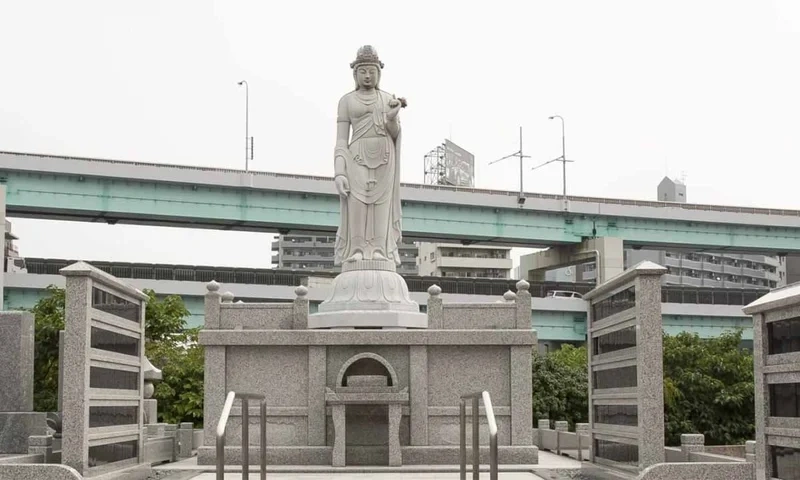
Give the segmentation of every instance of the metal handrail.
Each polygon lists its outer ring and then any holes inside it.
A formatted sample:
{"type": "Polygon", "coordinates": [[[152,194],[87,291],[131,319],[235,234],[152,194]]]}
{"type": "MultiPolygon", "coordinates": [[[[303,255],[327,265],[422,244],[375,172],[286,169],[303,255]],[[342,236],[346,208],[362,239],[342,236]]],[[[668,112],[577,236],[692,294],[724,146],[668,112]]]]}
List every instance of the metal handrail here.
{"type": "Polygon", "coordinates": [[[260,480],[266,480],[266,400],[264,394],[240,393],[230,391],[227,395],[220,419],[216,429],[216,480],[224,480],[225,454],[225,435],[228,419],[235,399],[241,399],[242,419],[241,435],[242,439],[242,478],[245,480],[249,478],[249,400],[260,400],[260,471],[260,480]]]}
{"type": "Polygon", "coordinates": [[[481,399],[483,400],[489,431],[490,449],[489,447],[490,480],[498,480],[498,455],[497,426],[490,395],[487,391],[483,391],[470,394],[464,394],[460,398],[460,480],[466,480],[466,406],[465,399],[472,399],[472,432],[473,480],[480,480],[480,455],[479,432],[479,404],[481,399]]]}

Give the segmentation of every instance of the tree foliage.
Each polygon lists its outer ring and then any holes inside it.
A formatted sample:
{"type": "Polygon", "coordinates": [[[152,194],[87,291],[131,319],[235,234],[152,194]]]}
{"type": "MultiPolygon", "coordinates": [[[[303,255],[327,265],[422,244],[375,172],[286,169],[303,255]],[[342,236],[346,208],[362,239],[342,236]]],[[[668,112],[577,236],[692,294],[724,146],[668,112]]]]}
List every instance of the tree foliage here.
{"type": "MultiPolygon", "coordinates": [[[[186,421],[202,423],[203,407],[203,348],[197,344],[197,329],[186,329],[186,318],[189,314],[180,296],[172,295],[161,299],[151,290],[144,290],[149,298],[145,315],[145,346],[146,354],[153,365],[162,370],[163,381],[156,385],[154,396],[159,401],[158,408],[159,421],[171,423],[186,421]]],[[[65,309],[65,289],[49,286],[46,294],[31,310],[35,317],[34,407],[36,411],[56,411],[58,390],[58,332],[64,329],[65,309]]]]}
{"type": "Polygon", "coordinates": [[[37,303],[31,310],[35,317],[34,354],[34,410],[41,412],[56,411],[58,407],[57,402],[58,398],[59,332],[64,329],[65,307],[65,292],[63,288],[59,288],[52,285],[46,288],[47,295],[41,299],[37,303]]]}
{"type": "Polygon", "coordinates": [[[159,421],[167,423],[193,422],[202,424],[203,416],[203,403],[204,359],[202,347],[197,342],[198,329],[186,329],[186,318],[189,314],[180,296],[174,295],[159,299],[152,290],[144,290],[149,297],[146,315],[146,355],[154,366],[162,370],[163,380],[156,385],[154,396],[158,401],[158,411],[159,421]]]}
{"type": "Polygon", "coordinates": [[[681,333],[675,336],[664,335],[664,385],[666,438],[668,445],[680,445],[680,433],[704,433],[708,445],[741,444],[754,437],[754,385],[753,356],[749,351],[740,347],[742,335],[740,331],[728,332],[716,338],[700,339],[697,334],[681,333]]]}
{"type": "Polygon", "coordinates": [[[574,423],[588,422],[588,388],[587,365],[587,351],[585,346],[577,348],[566,343],[558,350],[545,355],[534,352],[532,359],[533,409],[534,425],[539,419],[562,420],[567,420],[573,429],[574,423]]]}

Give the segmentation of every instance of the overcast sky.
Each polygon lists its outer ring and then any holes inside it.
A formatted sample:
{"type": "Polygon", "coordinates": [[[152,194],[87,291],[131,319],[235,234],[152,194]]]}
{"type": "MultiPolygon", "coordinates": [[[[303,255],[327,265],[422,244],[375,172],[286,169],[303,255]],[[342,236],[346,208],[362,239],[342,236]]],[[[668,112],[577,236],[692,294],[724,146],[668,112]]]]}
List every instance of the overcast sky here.
{"type": "MultiPolygon", "coordinates": [[[[236,83],[245,78],[250,84],[250,130],[255,139],[255,170],[332,175],[337,101],[354,86],[349,65],[360,45],[374,44],[385,64],[381,88],[409,100],[403,112],[403,182],[423,182],[423,155],[448,137],[476,156],[476,187],[518,190],[518,164],[513,158],[490,166],[488,162],[518,150],[518,127],[524,128],[526,159],[525,191],[559,193],[562,187],[560,163],[530,172],[530,167],[560,155],[560,125],[546,117],[558,113],[566,119],[568,168],[568,194],[653,200],[662,176],[685,177],[690,202],[797,208],[800,148],[800,0],[541,1],[273,2],[257,1],[0,1],[0,150],[243,169],[244,89],[236,83]]],[[[12,219],[23,256],[269,267],[270,235],[12,219]]]]}

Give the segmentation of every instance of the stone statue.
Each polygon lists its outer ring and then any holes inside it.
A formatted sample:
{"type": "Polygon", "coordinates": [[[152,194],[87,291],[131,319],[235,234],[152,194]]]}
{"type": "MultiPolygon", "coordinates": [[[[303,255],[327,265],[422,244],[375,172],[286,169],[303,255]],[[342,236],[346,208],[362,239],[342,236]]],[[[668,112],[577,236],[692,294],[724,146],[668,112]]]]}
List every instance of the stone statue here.
{"type": "Polygon", "coordinates": [[[340,197],[341,215],[335,243],[335,264],[342,266],[342,272],[334,279],[331,295],[320,305],[317,313],[309,316],[308,328],[427,328],[427,316],[419,312],[419,305],[410,299],[406,282],[395,270],[402,260],[398,250],[402,233],[400,191],[400,174],[401,130],[398,114],[407,102],[379,89],[383,64],[372,46],[366,45],[358,50],[356,60],[350,63],[357,88],[342,97],[338,103],[337,138],[334,156],[335,186],[340,197]]]}
{"type": "Polygon", "coordinates": [[[355,90],[343,96],[339,101],[337,119],[337,141],[334,155],[335,185],[341,199],[341,217],[335,245],[335,264],[365,260],[390,261],[400,266],[399,245],[401,237],[401,207],[399,194],[401,130],[398,111],[406,105],[405,101],[380,90],[381,71],[384,66],[373,47],[365,46],[359,49],[355,60],[350,64],[356,85],[355,90]]]}

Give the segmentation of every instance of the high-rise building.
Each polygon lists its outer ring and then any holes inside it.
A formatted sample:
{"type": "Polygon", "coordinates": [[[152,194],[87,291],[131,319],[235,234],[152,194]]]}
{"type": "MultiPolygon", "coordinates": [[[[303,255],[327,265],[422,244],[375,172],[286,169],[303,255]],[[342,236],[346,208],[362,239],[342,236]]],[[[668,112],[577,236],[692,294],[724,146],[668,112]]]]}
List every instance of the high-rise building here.
{"type": "MultiPolygon", "coordinates": [[[[334,265],[334,254],[335,236],[324,236],[293,234],[279,235],[272,244],[272,262],[275,268],[297,270],[335,272],[340,271],[340,267],[334,265]]],[[[401,264],[396,271],[402,275],[417,275],[416,259],[417,253],[417,246],[412,242],[403,240],[399,247],[401,259],[401,264]]]]}
{"type": "Polygon", "coordinates": [[[512,260],[510,256],[510,247],[450,244],[446,243],[420,243],[417,263],[420,276],[453,277],[492,278],[510,278],[512,267],[512,260]]]}
{"type": "MultiPolygon", "coordinates": [[[[624,253],[624,269],[629,268],[644,260],[648,260],[666,267],[668,273],[661,278],[666,285],[682,285],[730,288],[774,288],[786,285],[787,281],[785,258],[756,254],[735,254],[723,252],[677,252],[656,250],[626,249],[624,253]]],[[[596,279],[596,270],[594,261],[584,264],[550,271],[545,274],[546,281],[560,281],[591,282],[596,279]],[[569,269],[574,269],[574,274],[568,274],[569,269]]],[[[687,199],[686,186],[683,182],[666,177],[659,183],[657,191],[659,201],[686,203],[687,199]]]]}

